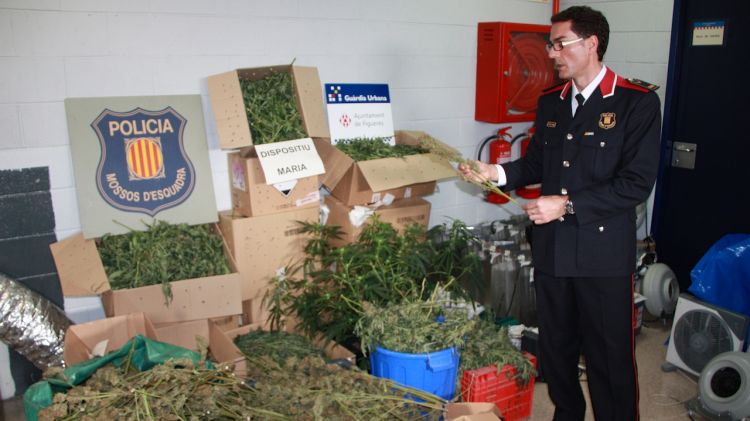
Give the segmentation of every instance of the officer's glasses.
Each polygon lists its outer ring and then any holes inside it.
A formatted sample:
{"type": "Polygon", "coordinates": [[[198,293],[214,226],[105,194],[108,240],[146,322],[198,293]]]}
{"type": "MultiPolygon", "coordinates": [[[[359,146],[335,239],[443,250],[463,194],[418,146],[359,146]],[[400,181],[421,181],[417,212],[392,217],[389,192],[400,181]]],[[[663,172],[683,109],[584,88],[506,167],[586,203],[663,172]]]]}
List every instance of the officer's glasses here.
{"type": "Polygon", "coordinates": [[[573,40],[548,42],[545,47],[548,52],[552,50],[557,51],[561,51],[565,47],[572,44],[576,43],[585,39],[581,37],[573,40]]]}

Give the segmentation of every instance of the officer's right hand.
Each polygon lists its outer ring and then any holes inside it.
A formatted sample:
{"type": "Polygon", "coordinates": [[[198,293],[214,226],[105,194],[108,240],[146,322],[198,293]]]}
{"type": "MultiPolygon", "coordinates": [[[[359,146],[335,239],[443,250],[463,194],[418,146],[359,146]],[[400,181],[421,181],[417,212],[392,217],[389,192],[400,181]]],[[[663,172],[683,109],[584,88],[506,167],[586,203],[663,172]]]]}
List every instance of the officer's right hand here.
{"type": "Polygon", "coordinates": [[[493,165],[487,164],[476,160],[471,162],[468,164],[459,164],[458,169],[464,178],[480,183],[487,180],[496,181],[498,178],[497,168],[493,165]]]}

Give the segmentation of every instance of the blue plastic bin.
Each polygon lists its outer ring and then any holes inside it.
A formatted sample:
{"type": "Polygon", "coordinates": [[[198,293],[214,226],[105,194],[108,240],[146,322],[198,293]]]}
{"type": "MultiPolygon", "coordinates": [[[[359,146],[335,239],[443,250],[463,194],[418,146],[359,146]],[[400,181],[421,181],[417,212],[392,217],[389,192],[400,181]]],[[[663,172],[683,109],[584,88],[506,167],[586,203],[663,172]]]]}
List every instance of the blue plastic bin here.
{"type": "Polygon", "coordinates": [[[371,373],[375,376],[390,379],[401,384],[428,392],[447,400],[452,400],[454,396],[459,364],[459,354],[454,347],[431,353],[416,354],[391,351],[377,346],[375,351],[370,354],[371,373]]]}

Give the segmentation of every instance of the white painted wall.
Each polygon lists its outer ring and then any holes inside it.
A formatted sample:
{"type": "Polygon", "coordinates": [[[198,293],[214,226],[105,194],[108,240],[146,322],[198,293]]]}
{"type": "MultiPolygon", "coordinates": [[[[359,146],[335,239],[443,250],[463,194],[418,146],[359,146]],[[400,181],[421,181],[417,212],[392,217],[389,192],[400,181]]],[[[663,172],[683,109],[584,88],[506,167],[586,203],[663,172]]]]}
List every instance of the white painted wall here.
{"type": "MultiPolygon", "coordinates": [[[[200,94],[206,98],[206,76],[237,68],[283,64],[296,60],[297,64],[318,67],[322,82],[389,83],[396,129],[422,129],[460,150],[467,156],[475,156],[479,141],[501,126],[473,121],[476,49],[476,25],[480,20],[548,24],[552,4],[533,0],[374,0],[129,0],[0,0],[0,170],[43,166],[49,167],[57,236],[61,239],[80,230],[63,100],[67,97],[200,94]]],[[[580,1],[574,4],[588,4],[605,12],[612,26],[612,43],[605,61],[623,75],[634,76],[663,85],[666,79],[672,0],[580,1]]],[[[440,191],[428,199],[433,203],[431,223],[435,224],[456,217],[470,223],[504,217],[515,210],[482,202],[476,189],[456,180],[439,183],[440,191]]],[[[218,148],[210,111],[206,123],[218,209],[230,208],[225,155],[218,148]]],[[[515,124],[512,134],[523,132],[530,124],[515,124]]],[[[7,362],[0,361],[0,373],[7,374],[7,362]]],[[[562,0],[562,9],[575,3],[562,0]]]]}

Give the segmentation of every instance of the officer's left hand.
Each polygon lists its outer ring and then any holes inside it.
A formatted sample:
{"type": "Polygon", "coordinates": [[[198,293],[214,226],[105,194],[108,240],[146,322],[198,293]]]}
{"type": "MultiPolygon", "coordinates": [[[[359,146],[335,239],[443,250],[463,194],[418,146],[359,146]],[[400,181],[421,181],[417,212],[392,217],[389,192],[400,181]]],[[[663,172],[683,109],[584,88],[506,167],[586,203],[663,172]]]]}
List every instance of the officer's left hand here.
{"type": "Polygon", "coordinates": [[[557,219],[565,215],[565,204],[569,197],[565,195],[552,195],[550,196],[542,196],[537,199],[529,201],[526,205],[523,206],[531,221],[537,224],[544,224],[557,219]]]}

